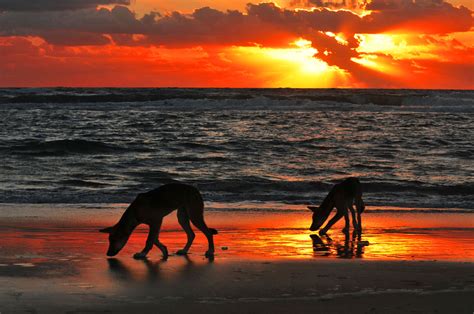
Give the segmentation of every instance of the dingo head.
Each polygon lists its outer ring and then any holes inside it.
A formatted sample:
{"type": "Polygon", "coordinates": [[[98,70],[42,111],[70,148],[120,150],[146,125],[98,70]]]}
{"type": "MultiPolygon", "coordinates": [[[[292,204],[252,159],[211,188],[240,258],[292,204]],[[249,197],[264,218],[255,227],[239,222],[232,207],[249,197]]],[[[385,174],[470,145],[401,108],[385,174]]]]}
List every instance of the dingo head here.
{"type": "Polygon", "coordinates": [[[130,236],[130,233],[124,232],[125,231],[119,229],[118,225],[114,225],[116,226],[109,227],[99,230],[101,232],[110,234],[109,235],[109,245],[107,253],[107,256],[114,256],[119,253],[122,248],[124,247],[128,240],[130,236]]]}
{"type": "Polygon", "coordinates": [[[326,212],[321,206],[317,207],[313,206],[308,206],[309,209],[313,212],[312,219],[312,223],[309,229],[312,231],[315,231],[319,229],[323,224],[326,220],[329,215],[330,212],[326,212]]]}

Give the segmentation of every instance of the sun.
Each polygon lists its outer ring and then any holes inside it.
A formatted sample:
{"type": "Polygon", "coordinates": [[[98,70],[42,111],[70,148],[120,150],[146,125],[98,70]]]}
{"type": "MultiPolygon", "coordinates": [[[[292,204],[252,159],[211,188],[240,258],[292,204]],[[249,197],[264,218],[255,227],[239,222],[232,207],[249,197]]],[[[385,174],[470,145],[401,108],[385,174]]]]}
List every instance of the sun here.
{"type": "Polygon", "coordinates": [[[287,47],[277,48],[263,47],[258,45],[254,46],[235,46],[225,52],[225,59],[229,62],[241,64],[241,69],[257,69],[261,79],[266,82],[266,86],[277,87],[312,88],[323,88],[338,85],[345,85],[347,81],[348,77],[347,73],[336,67],[330,66],[325,62],[317,58],[318,50],[312,46],[312,42],[303,38],[297,38],[289,43],[287,47]]]}
{"type": "Polygon", "coordinates": [[[316,74],[317,73],[321,73],[328,70],[329,67],[327,63],[315,57],[318,52],[316,48],[312,47],[312,42],[302,38],[298,38],[298,39],[290,43],[288,48],[269,48],[257,46],[249,47],[238,47],[239,50],[247,52],[249,56],[257,54],[264,58],[282,63],[290,63],[293,69],[305,74],[310,73],[316,74]]]}
{"type": "Polygon", "coordinates": [[[312,47],[312,42],[303,38],[299,38],[290,44],[291,48],[283,49],[273,49],[267,53],[279,59],[289,61],[298,64],[299,70],[303,73],[322,73],[328,69],[327,63],[315,57],[318,52],[316,48],[312,47]]]}
{"type": "Polygon", "coordinates": [[[292,51],[292,56],[296,56],[298,61],[301,65],[301,71],[309,73],[320,73],[326,71],[328,67],[327,63],[321,60],[316,58],[315,56],[318,52],[317,48],[312,47],[312,42],[301,38],[292,43],[296,47],[296,51],[292,51]]]}

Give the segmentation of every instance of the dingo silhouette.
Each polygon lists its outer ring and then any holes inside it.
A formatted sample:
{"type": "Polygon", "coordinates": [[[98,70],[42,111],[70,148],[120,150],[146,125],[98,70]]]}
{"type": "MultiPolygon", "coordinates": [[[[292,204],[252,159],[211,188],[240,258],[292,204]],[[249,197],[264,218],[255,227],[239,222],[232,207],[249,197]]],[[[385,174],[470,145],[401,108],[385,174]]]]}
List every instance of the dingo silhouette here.
{"type": "Polygon", "coordinates": [[[335,185],[333,187],[322,203],[319,207],[313,206],[307,206],[313,212],[312,219],[312,223],[310,227],[310,231],[316,231],[322,226],[329,216],[334,207],[336,207],[337,211],[335,215],[319,233],[321,235],[325,235],[330,228],[340,219],[344,216],[345,220],[345,226],[343,230],[344,233],[348,233],[350,228],[349,223],[349,211],[351,212],[354,229],[356,231],[360,234],[362,231],[362,224],[361,215],[365,208],[365,205],[362,199],[362,189],[358,178],[351,177],[346,179],[342,182],[335,185]],[[357,220],[355,211],[353,207],[354,202],[357,210],[357,220]]]}
{"type": "Polygon", "coordinates": [[[213,235],[218,233],[216,229],[208,228],[203,218],[204,205],[202,197],[198,189],[190,185],[179,183],[169,183],[148,192],[139,194],[126,210],[117,224],[111,227],[101,229],[100,232],[109,233],[109,245],[107,253],[108,256],[116,256],[125,245],[134,229],[140,224],[146,224],[150,227],[148,236],[144,250],[133,255],[135,259],[145,258],[148,253],[152,248],[154,244],[161,250],[164,258],[168,258],[168,251],[166,246],[159,241],[159,233],[162,223],[163,217],[177,209],[178,221],[181,226],[187,234],[187,242],[183,249],[177,251],[178,256],[187,254],[193,242],[195,235],[190,225],[190,221],[200,230],[204,233],[208,241],[208,249],[205,254],[206,257],[212,258],[214,254],[214,248],[213,235]]]}

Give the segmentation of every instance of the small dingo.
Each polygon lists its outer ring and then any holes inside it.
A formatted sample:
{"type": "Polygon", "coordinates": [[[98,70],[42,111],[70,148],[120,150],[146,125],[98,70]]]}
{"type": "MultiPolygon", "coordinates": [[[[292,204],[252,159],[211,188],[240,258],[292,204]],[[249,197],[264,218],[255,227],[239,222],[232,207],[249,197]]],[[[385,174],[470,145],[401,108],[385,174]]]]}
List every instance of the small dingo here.
{"type": "Polygon", "coordinates": [[[344,233],[348,233],[350,228],[349,224],[349,209],[352,215],[352,219],[354,230],[360,234],[362,231],[361,213],[364,211],[365,207],[362,197],[362,190],[361,185],[358,179],[352,177],[346,179],[342,182],[335,185],[334,186],[319,207],[309,206],[307,207],[313,212],[312,221],[310,228],[311,231],[315,231],[319,229],[327,219],[335,206],[337,210],[335,215],[319,233],[321,235],[325,235],[330,228],[340,219],[344,216],[345,220],[345,226],[343,230],[344,233]],[[352,204],[356,204],[357,214],[357,220],[356,218],[356,214],[352,204]]]}

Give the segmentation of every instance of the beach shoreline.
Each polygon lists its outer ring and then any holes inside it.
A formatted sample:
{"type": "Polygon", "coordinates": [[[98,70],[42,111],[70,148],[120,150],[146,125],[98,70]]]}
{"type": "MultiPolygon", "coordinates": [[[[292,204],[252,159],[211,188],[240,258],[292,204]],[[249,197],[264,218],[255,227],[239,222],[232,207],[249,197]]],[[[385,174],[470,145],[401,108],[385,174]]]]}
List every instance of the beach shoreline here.
{"type": "MultiPolygon", "coordinates": [[[[307,230],[311,214],[300,211],[280,213],[211,211],[206,213],[207,224],[218,229],[215,260],[205,259],[206,240],[199,232],[188,257],[172,255],[164,262],[158,249],[153,249],[146,260],[133,260],[132,254],[142,249],[148,230],[142,226],[133,235],[123,251],[113,258],[106,258],[107,236],[98,232],[98,228],[117,221],[124,208],[111,205],[102,211],[93,207],[79,212],[67,207],[44,204],[32,209],[27,205],[3,206],[0,233],[3,240],[0,246],[0,313],[50,312],[87,313],[92,311],[122,313],[138,310],[148,313],[187,313],[191,311],[218,313],[290,312],[303,313],[316,311],[367,313],[396,313],[413,311],[427,313],[471,313],[474,308],[474,258],[472,213],[412,213],[402,210],[395,213],[368,213],[363,216],[365,227],[361,239],[343,236],[340,223],[330,233],[331,238],[319,237],[307,230]],[[42,215],[42,207],[45,214],[53,209],[58,215],[42,215]]],[[[160,239],[173,253],[184,245],[185,235],[177,224],[175,214],[166,218],[160,239]]]]}
{"type": "MultiPolygon", "coordinates": [[[[208,225],[219,230],[219,234],[215,238],[217,255],[221,258],[266,259],[310,259],[315,257],[358,258],[377,260],[421,260],[474,261],[474,225],[473,214],[460,211],[439,212],[431,211],[414,212],[408,208],[394,208],[390,211],[379,212],[377,207],[362,216],[364,230],[361,237],[357,237],[353,234],[346,235],[341,232],[344,223],[342,218],[329,232],[329,237],[319,237],[316,232],[308,231],[311,219],[310,210],[264,211],[234,211],[223,209],[206,211],[205,216],[208,225]]],[[[60,204],[1,204],[0,209],[0,232],[4,238],[2,249],[3,256],[22,250],[37,250],[38,243],[47,244],[54,248],[60,248],[75,245],[80,255],[100,255],[107,250],[107,236],[97,231],[102,228],[113,225],[118,221],[126,205],[122,204],[92,204],[84,205],[72,204],[68,205],[60,204]],[[94,247],[90,249],[88,243],[93,243],[94,247]]],[[[175,212],[165,217],[159,239],[168,246],[171,252],[178,250],[184,244],[186,236],[177,221],[175,212]]],[[[142,225],[135,230],[127,244],[119,256],[129,256],[142,249],[148,232],[148,226],[142,225]]],[[[206,241],[202,232],[196,231],[196,238],[193,245],[192,252],[206,251],[206,241]]],[[[149,254],[158,254],[154,250],[149,254]]]]}

